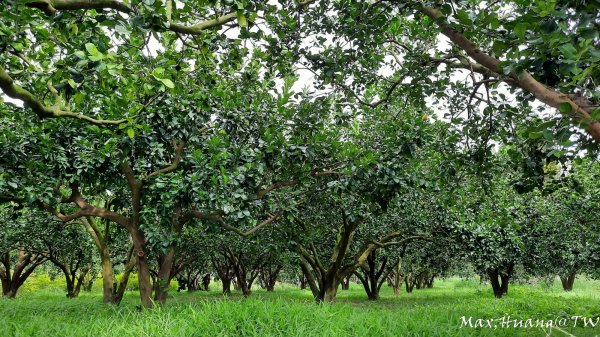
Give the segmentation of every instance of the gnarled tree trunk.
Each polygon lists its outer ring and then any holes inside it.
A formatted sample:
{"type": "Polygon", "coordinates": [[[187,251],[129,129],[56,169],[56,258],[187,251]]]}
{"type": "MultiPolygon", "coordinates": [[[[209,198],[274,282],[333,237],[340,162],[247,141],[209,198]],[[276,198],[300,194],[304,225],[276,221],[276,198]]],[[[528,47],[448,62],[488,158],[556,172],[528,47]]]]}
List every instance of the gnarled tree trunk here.
{"type": "Polygon", "coordinates": [[[566,275],[561,275],[561,277],[560,277],[564,292],[565,291],[572,291],[574,282],[575,281],[576,273],[574,270],[566,275]]]}
{"type": "Polygon", "coordinates": [[[382,286],[391,270],[390,268],[386,273],[387,257],[382,258],[381,265],[377,266],[377,250],[374,250],[368,255],[366,264],[361,266],[359,270],[355,271],[354,273],[362,283],[369,300],[375,300],[379,299],[379,293],[382,286]]]}
{"type": "Polygon", "coordinates": [[[488,276],[489,276],[493,291],[496,298],[501,298],[508,293],[508,285],[513,272],[514,267],[514,263],[510,262],[505,265],[504,268],[488,268],[487,271],[488,276]]]}
{"type": "Polygon", "coordinates": [[[277,278],[283,266],[281,265],[272,266],[271,264],[267,264],[262,268],[260,270],[260,274],[259,279],[260,277],[261,284],[266,290],[271,292],[274,291],[275,283],[276,285],[277,278]]]}
{"type": "Polygon", "coordinates": [[[233,270],[229,263],[230,262],[226,259],[219,261],[214,257],[210,260],[222,284],[222,292],[225,296],[231,294],[231,285],[233,276],[233,270]]]}
{"type": "Polygon", "coordinates": [[[14,268],[12,268],[11,259],[9,252],[6,252],[0,256],[0,261],[2,265],[0,269],[0,282],[2,286],[2,296],[9,298],[15,298],[18,290],[38,266],[45,262],[44,256],[27,253],[24,248],[19,248],[16,262],[14,268]]]}

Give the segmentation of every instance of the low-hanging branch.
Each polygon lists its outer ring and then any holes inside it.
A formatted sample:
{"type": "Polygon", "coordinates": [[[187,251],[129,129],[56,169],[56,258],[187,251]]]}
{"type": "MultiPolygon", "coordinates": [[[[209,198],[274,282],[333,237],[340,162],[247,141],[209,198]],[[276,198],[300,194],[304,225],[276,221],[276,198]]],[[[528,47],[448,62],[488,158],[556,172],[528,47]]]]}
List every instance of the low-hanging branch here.
{"type": "MultiPolygon", "coordinates": [[[[177,169],[182,159],[183,153],[182,155],[184,149],[187,144],[187,140],[183,140],[179,142],[173,141],[173,147],[175,156],[172,163],[165,167],[149,174],[144,178],[143,177],[142,182],[147,182],[151,178],[162,174],[169,173],[177,169]]],[[[202,133],[208,130],[212,127],[210,124],[199,129],[198,132],[202,133]]]]}
{"type": "Polygon", "coordinates": [[[70,202],[75,203],[79,208],[76,212],[65,215],[49,205],[42,203],[40,206],[52,214],[57,218],[63,222],[67,222],[91,216],[101,217],[108,220],[113,221],[126,228],[130,226],[129,218],[104,208],[91,205],[80,195],[78,184],[71,184],[71,194],[69,198],[65,199],[65,203],[70,202]]]}
{"type": "Polygon", "coordinates": [[[39,118],[60,118],[62,117],[78,119],[89,123],[101,126],[110,125],[116,125],[124,123],[128,120],[125,119],[115,120],[108,120],[96,119],[82,114],[64,110],[57,106],[47,106],[30,92],[27,90],[15,84],[13,80],[4,69],[0,69],[0,88],[7,96],[21,101],[33,111],[39,118]]]}
{"type": "Polygon", "coordinates": [[[389,246],[396,245],[403,245],[413,241],[420,240],[429,240],[425,235],[417,235],[409,236],[401,240],[397,241],[392,241],[396,238],[405,234],[402,232],[393,232],[388,234],[379,240],[374,240],[368,243],[356,254],[351,263],[343,267],[341,273],[345,275],[353,272],[357,267],[364,266],[370,254],[377,249],[389,246]]]}
{"type": "Polygon", "coordinates": [[[239,235],[243,237],[247,237],[255,233],[259,230],[273,222],[283,214],[283,210],[279,210],[274,213],[269,215],[269,217],[260,223],[250,229],[246,231],[240,229],[230,225],[226,223],[223,218],[224,212],[220,211],[212,213],[204,213],[194,210],[190,210],[181,218],[180,222],[184,223],[188,221],[192,218],[195,218],[201,220],[214,221],[220,224],[226,230],[234,232],[239,235]]]}

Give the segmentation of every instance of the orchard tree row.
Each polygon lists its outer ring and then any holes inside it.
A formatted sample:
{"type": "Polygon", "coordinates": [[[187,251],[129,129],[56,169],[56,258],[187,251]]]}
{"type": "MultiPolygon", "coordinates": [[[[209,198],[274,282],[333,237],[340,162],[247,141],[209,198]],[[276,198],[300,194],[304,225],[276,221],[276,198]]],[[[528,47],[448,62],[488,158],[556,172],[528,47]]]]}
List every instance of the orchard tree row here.
{"type": "Polygon", "coordinates": [[[598,103],[598,6],[596,2],[497,1],[488,6],[475,1],[432,2],[402,1],[156,1],[7,0],[0,4],[0,87],[7,101],[0,106],[0,192],[2,224],[2,293],[12,297],[36,267],[48,261],[65,274],[69,296],[75,296],[90,271],[101,269],[105,303],[119,303],[132,272],[136,273],[143,307],[166,302],[171,280],[178,276],[197,288],[198,276],[216,272],[225,286],[230,279],[247,295],[256,279],[271,289],[281,268],[299,269],[317,301],[331,301],[348,276],[358,279],[373,300],[387,279],[397,291],[403,279],[408,290],[470,265],[490,281],[497,298],[507,292],[510,279],[521,266],[531,275],[560,275],[569,289],[576,274],[598,276],[600,170],[597,153],[600,131],[598,103]]]}

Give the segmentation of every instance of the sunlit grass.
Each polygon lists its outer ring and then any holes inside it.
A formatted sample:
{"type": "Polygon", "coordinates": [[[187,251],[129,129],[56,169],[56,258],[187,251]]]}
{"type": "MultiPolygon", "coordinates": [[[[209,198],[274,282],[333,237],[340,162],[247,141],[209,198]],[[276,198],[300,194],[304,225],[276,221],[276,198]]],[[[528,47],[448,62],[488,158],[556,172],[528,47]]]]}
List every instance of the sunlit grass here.
{"type": "MultiPolygon", "coordinates": [[[[516,328],[483,329],[461,328],[461,316],[480,318],[495,318],[509,315],[513,318],[552,319],[577,315],[595,317],[600,316],[600,281],[577,279],[573,293],[562,292],[559,283],[548,289],[538,285],[512,285],[507,297],[499,300],[494,298],[489,287],[472,280],[451,279],[444,281],[437,281],[433,289],[416,290],[411,294],[402,293],[398,296],[393,295],[392,290],[384,286],[380,301],[367,301],[360,285],[353,284],[349,291],[341,291],[335,304],[315,305],[309,290],[302,291],[291,285],[279,285],[275,292],[255,290],[250,299],[244,299],[237,293],[225,298],[220,294],[217,284],[213,284],[211,292],[173,293],[166,307],[141,312],[137,309],[138,299],[136,292],[128,292],[121,306],[102,305],[99,286],[91,293],[83,293],[79,298],[71,300],[55,288],[26,291],[15,300],[0,299],[0,336],[261,336],[521,336],[547,336],[548,330],[516,328]]],[[[561,329],[576,336],[600,336],[600,328],[573,328],[572,325],[561,329]]],[[[568,336],[561,331],[552,330],[549,336],[568,336]]]]}

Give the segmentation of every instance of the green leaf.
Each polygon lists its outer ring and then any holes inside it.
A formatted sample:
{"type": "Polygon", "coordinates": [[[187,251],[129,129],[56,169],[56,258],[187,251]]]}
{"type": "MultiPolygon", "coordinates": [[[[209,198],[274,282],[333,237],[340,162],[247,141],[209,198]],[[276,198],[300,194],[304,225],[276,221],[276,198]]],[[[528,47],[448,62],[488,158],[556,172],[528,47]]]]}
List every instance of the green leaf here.
{"type": "Polygon", "coordinates": [[[573,45],[569,43],[563,45],[559,48],[560,50],[563,54],[564,55],[570,58],[574,58],[577,51],[573,45]]]}
{"type": "Polygon", "coordinates": [[[521,39],[525,37],[525,34],[527,30],[527,24],[523,23],[518,23],[514,28],[515,35],[521,39]]]}
{"type": "Polygon", "coordinates": [[[572,107],[571,104],[567,102],[564,102],[559,105],[559,111],[562,113],[567,114],[571,112],[572,111],[572,107]]]}
{"type": "Polygon", "coordinates": [[[456,14],[457,17],[460,23],[467,25],[471,25],[472,23],[471,18],[470,20],[469,15],[465,10],[459,9],[456,14]]]}
{"type": "Polygon", "coordinates": [[[68,79],[68,84],[73,88],[77,87],[76,86],[76,84],[74,80],[72,79],[68,79]]]}
{"type": "Polygon", "coordinates": [[[159,68],[155,68],[152,73],[152,76],[159,80],[163,79],[164,72],[164,68],[158,67],[159,68]]]}
{"type": "Polygon", "coordinates": [[[134,138],[135,134],[135,130],[133,128],[129,128],[127,131],[127,135],[131,138],[134,138]]]}
{"type": "Polygon", "coordinates": [[[237,18],[239,26],[243,28],[247,28],[248,26],[248,22],[245,16],[239,11],[237,13],[237,18]]]}
{"type": "Polygon", "coordinates": [[[77,51],[73,54],[75,55],[79,58],[81,59],[85,59],[86,58],[86,54],[82,51],[77,51]]]}
{"type": "Polygon", "coordinates": [[[22,43],[14,42],[10,44],[17,52],[21,52],[24,48],[23,44],[22,43]]]}
{"type": "Polygon", "coordinates": [[[100,54],[100,53],[95,45],[91,43],[86,43],[85,46],[86,49],[90,55],[96,55],[100,54]]]}
{"type": "Polygon", "coordinates": [[[100,52],[98,50],[94,44],[90,43],[86,43],[85,46],[85,47],[89,54],[88,58],[92,61],[99,61],[103,59],[104,57],[104,55],[100,52]]]}
{"type": "Polygon", "coordinates": [[[174,87],[174,83],[169,79],[159,79],[165,86],[171,89],[175,88],[174,87]]]}
{"type": "Polygon", "coordinates": [[[508,75],[512,72],[513,68],[513,65],[511,64],[508,65],[503,67],[503,71],[504,75],[508,75]]]}
{"type": "Polygon", "coordinates": [[[99,55],[91,55],[87,57],[92,61],[97,62],[95,61],[100,61],[102,60],[104,56],[101,54],[99,55]]]}

